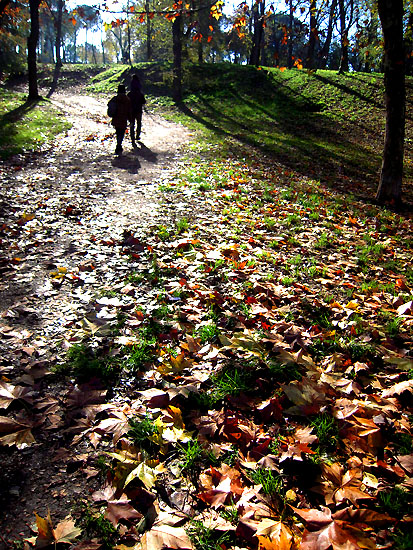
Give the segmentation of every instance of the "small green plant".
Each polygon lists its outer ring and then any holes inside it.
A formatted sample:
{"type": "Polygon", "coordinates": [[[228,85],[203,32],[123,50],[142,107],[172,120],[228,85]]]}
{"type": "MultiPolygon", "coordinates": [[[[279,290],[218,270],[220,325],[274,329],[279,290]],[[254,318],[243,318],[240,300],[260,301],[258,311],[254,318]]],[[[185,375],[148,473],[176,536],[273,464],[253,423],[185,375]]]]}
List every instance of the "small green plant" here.
{"type": "Polygon", "coordinates": [[[136,273],[129,273],[131,274],[127,275],[126,280],[131,283],[139,284],[145,281],[146,276],[142,273],[138,273],[134,272],[136,273]]]}
{"type": "Polygon", "coordinates": [[[90,539],[97,538],[102,544],[101,548],[104,550],[112,550],[119,536],[117,529],[113,526],[112,522],[104,517],[104,514],[93,510],[87,503],[81,503],[78,507],[79,518],[76,523],[82,528],[84,532],[90,539]]]}
{"type": "Polygon", "coordinates": [[[165,304],[161,305],[152,311],[154,317],[159,320],[164,320],[168,318],[171,314],[172,312],[171,308],[168,305],[165,304]]]}
{"type": "Polygon", "coordinates": [[[402,455],[410,455],[413,451],[413,443],[411,434],[403,432],[396,432],[392,438],[393,444],[397,450],[397,454],[402,455]]]}
{"type": "Polygon", "coordinates": [[[220,512],[221,518],[222,516],[225,520],[233,525],[237,525],[239,520],[239,512],[236,506],[232,505],[230,506],[226,506],[225,509],[220,512]]]}
{"type": "Polygon", "coordinates": [[[406,491],[397,486],[388,491],[380,491],[377,496],[379,505],[380,508],[391,516],[398,518],[400,518],[407,514],[411,513],[412,509],[412,495],[406,491]]]}
{"type": "Polygon", "coordinates": [[[176,232],[179,234],[186,232],[188,230],[189,224],[188,220],[185,217],[175,221],[176,232]]]}
{"type": "Polygon", "coordinates": [[[186,531],[195,549],[196,550],[222,550],[231,540],[231,534],[228,532],[218,535],[218,532],[205,526],[200,520],[192,520],[186,529],[186,531]]]}
{"type": "Polygon", "coordinates": [[[200,183],[197,187],[198,190],[202,192],[208,191],[214,188],[213,187],[210,183],[202,182],[204,183],[200,183]]]}
{"type": "Polygon", "coordinates": [[[329,237],[327,233],[322,233],[318,238],[314,245],[315,248],[321,250],[321,249],[325,249],[329,247],[331,243],[331,237],[329,237]]]}
{"type": "Polygon", "coordinates": [[[264,219],[264,223],[267,230],[272,231],[276,225],[277,224],[277,220],[275,218],[265,217],[264,219]]]}
{"type": "Polygon", "coordinates": [[[132,440],[135,445],[140,448],[149,452],[153,452],[158,446],[154,440],[159,436],[159,431],[153,419],[146,415],[144,418],[130,418],[129,423],[130,429],[127,433],[128,437],[132,440]]]}
{"type": "Polygon", "coordinates": [[[411,550],[413,547],[413,532],[404,532],[398,529],[393,537],[393,550],[411,550]]]}
{"type": "Polygon", "coordinates": [[[138,343],[134,344],[130,350],[128,350],[128,355],[126,361],[126,366],[134,372],[142,370],[148,362],[154,359],[154,347],[156,343],[156,339],[152,336],[153,337],[146,338],[140,331],[141,339],[138,343]]]}
{"type": "Polygon", "coordinates": [[[96,459],[95,464],[96,467],[100,472],[101,477],[104,478],[109,470],[110,470],[110,466],[107,461],[107,457],[103,455],[101,455],[96,459]]]}
{"type": "Polygon", "coordinates": [[[162,225],[159,225],[156,229],[156,233],[160,241],[164,242],[170,239],[170,233],[166,226],[162,225]]]}
{"type": "Polygon", "coordinates": [[[277,382],[284,383],[290,382],[294,380],[301,380],[302,376],[299,366],[295,363],[281,363],[275,360],[269,362],[268,366],[271,374],[277,382]]]}
{"type": "Polygon", "coordinates": [[[103,351],[99,349],[94,349],[86,343],[76,344],[68,349],[66,363],[58,367],[55,371],[64,373],[66,370],[81,381],[88,380],[95,377],[107,382],[115,380],[120,372],[120,361],[110,355],[107,350],[103,351]]]}
{"type": "Polygon", "coordinates": [[[254,470],[249,474],[254,483],[262,485],[262,490],[264,494],[271,495],[277,495],[282,498],[284,497],[285,493],[285,488],[283,478],[272,470],[268,469],[259,468],[254,470]]]}
{"type": "Polygon", "coordinates": [[[215,387],[215,390],[220,397],[223,398],[229,395],[236,396],[243,392],[251,390],[251,373],[239,366],[230,366],[223,369],[216,375],[211,378],[215,387]]]}
{"type": "Polygon", "coordinates": [[[360,361],[364,361],[376,357],[377,353],[374,346],[353,340],[350,340],[344,347],[343,351],[346,351],[349,355],[353,362],[360,361]]]}
{"type": "Polygon", "coordinates": [[[338,434],[339,436],[338,427],[336,421],[334,417],[326,413],[323,413],[316,416],[311,420],[310,425],[313,426],[315,433],[317,436],[320,448],[324,450],[332,450],[336,449],[338,442],[338,434]]]}
{"type": "Polygon", "coordinates": [[[234,466],[239,458],[239,450],[237,447],[233,446],[232,445],[232,449],[226,450],[222,456],[222,462],[230,466],[234,466]]]}
{"type": "Polygon", "coordinates": [[[309,215],[309,219],[311,219],[313,221],[319,221],[320,217],[320,216],[319,212],[315,211],[312,211],[309,215]]]}
{"type": "Polygon", "coordinates": [[[391,337],[396,337],[400,332],[400,328],[402,323],[402,319],[400,318],[395,317],[395,318],[389,320],[386,325],[385,328],[387,334],[391,337]]]}
{"type": "Polygon", "coordinates": [[[291,277],[287,276],[281,279],[281,283],[285,286],[291,286],[298,280],[294,277],[291,277]]]}
{"type": "Polygon", "coordinates": [[[297,214],[289,214],[286,218],[285,222],[288,226],[289,225],[297,226],[301,224],[301,219],[299,215],[297,214]]]}
{"type": "Polygon", "coordinates": [[[207,324],[201,325],[197,328],[196,332],[199,336],[201,340],[202,343],[205,343],[213,341],[219,334],[220,332],[218,327],[215,323],[211,322],[207,324]]]}
{"type": "Polygon", "coordinates": [[[189,440],[186,446],[180,445],[179,450],[180,453],[182,470],[185,471],[192,471],[196,466],[204,457],[204,451],[202,447],[197,440],[189,440]]]}

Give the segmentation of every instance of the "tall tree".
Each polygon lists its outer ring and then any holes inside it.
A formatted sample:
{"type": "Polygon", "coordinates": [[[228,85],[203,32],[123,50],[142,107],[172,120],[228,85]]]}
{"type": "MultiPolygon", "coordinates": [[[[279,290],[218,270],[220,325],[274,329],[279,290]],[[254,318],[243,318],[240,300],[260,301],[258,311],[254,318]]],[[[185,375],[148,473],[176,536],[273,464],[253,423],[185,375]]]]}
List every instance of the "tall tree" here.
{"type": "Polygon", "coordinates": [[[28,79],[29,91],[28,96],[29,100],[36,100],[40,98],[38,91],[37,70],[37,65],[36,52],[39,35],[39,10],[40,0],[29,0],[30,14],[31,23],[30,26],[30,33],[28,38],[27,47],[28,71],[28,79]]]}
{"type": "Polygon", "coordinates": [[[378,0],[378,9],[384,37],[384,71],[386,114],[386,130],[382,166],[376,198],[380,203],[390,203],[396,206],[400,206],[402,194],[403,161],[404,149],[405,121],[405,57],[403,35],[403,0],[378,0]]]}
{"type": "Polygon", "coordinates": [[[336,18],[337,0],[332,0],[330,5],[328,22],[326,35],[324,43],[319,52],[318,56],[320,60],[319,65],[320,69],[325,69],[327,65],[328,56],[330,49],[334,26],[336,22],[336,18]]]}
{"type": "Polygon", "coordinates": [[[309,10],[310,20],[309,39],[307,51],[306,62],[306,67],[309,69],[313,69],[315,65],[315,52],[316,44],[318,40],[317,19],[317,4],[316,0],[310,0],[310,6],[309,10]]]}
{"type": "Polygon", "coordinates": [[[338,0],[339,9],[340,29],[341,51],[341,57],[340,62],[339,73],[342,74],[349,71],[349,41],[348,37],[350,29],[353,24],[353,20],[354,4],[353,0],[348,0],[346,5],[345,0],[338,0]]]}
{"type": "Polygon", "coordinates": [[[55,18],[55,28],[56,32],[55,41],[55,66],[52,86],[51,91],[56,89],[62,65],[61,53],[62,37],[62,22],[63,16],[64,0],[57,0],[57,10],[55,18]]]}
{"type": "Polygon", "coordinates": [[[252,40],[253,40],[249,63],[251,65],[258,66],[260,61],[260,54],[262,46],[264,31],[265,5],[265,0],[255,0],[252,9],[252,40]]]}
{"type": "Polygon", "coordinates": [[[173,54],[174,63],[173,66],[173,98],[178,104],[182,99],[182,16],[180,13],[175,15],[172,25],[173,54]]]}

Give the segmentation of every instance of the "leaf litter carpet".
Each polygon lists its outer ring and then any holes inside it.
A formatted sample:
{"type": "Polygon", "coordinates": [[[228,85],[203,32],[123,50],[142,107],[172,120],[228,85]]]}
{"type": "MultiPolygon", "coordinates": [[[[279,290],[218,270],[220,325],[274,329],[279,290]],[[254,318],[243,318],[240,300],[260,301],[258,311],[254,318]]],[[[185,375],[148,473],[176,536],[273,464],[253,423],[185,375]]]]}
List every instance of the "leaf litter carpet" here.
{"type": "MultiPolygon", "coordinates": [[[[40,394],[44,399],[37,409],[47,426],[39,442],[32,446],[30,431],[20,431],[20,453],[8,452],[9,448],[1,447],[0,500],[0,531],[5,540],[16,539],[29,533],[27,526],[33,523],[34,511],[45,516],[48,509],[61,517],[71,507],[66,504],[83,491],[78,476],[67,474],[66,464],[81,459],[56,454],[62,435],[54,433],[62,413],[59,404],[68,387],[55,384],[50,389],[47,379],[48,368],[61,352],[61,341],[67,331],[82,319],[87,323],[88,304],[98,291],[119,282],[130,269],[130,259],[120,252],[125,230],[140,234],[142,228],[161,222],[157,189],[158,184],[169,177],[189,134],[184,128],[170,123],[152,113],[144,112],[142,138],[136,149],[132,149],[129,136],[125,136],[123,157],[114,157],[115,141],[114,132],[106,116],[106,102],[87,95],[53,95],[53,101],[74,126],[64,135],[59,136],[46,151],[26,157],[14,157],[2,166],[0,212],[2,229],[0,266],[1,340],[1,378],[33,389],[36,403],[40,394]]],[[[23,403],[33,405],[33,398],[22,395],[23,403]]],[[[3,426],[2,434],[14,429],[9,426],[3,426]]]]}
{"type": "Polygon", "coordinates": [[[411,333],[413,311],[408,273],[411,220],[366,212],[365,204],[342,200],[340,208],[330,208],[338,197],[322,188],[315,213],[307,204],[316,187],[272,161],[264,166],[260,154],[251,165],[232,157],[224,167],[212,159],[204,173],[180,159],[174,145],[189,140],[188,132],[148,115],[144,120],[144,146],[116,160],[102,113],[105,105],[92,98],[61,97],[56,100],[70,113],[75,127],[46,153],[22,168],[15,162],[4,168],[2,287],[1,441],[2,536],[5,541],[28,536],[37,512],[37,544],[72,543],[85,550],[113,544],[150,550],[170,548],[324,549],[391,548],[395,532],[408,533],[411,520],[412,453],[411,448],[411,333]],[[382,240],[379,257],[368,268],[384,286],[362,286],[365,276],[357,259],[367,232],[382,240]],[[397,339],[383,333],[376,319],[383,313],[398,317],[397,339]],[[52,368],[64,365],[68,348],[79,351],[68,377],[52,368]],[[386,256],[400,260],[393,272],[378,263],[386,256]],[[100,368],[100,378],[82,379],[82,369],[100,368]],[[381,216],[384,235],[375,234],[381,216]],[[106,531],[95,527],[104,518],[106,531]],[[256,210],[250,207],[257,196],[260,200],[256,210]],[[161,201],[159,182],[166,191],[161,201]]]}

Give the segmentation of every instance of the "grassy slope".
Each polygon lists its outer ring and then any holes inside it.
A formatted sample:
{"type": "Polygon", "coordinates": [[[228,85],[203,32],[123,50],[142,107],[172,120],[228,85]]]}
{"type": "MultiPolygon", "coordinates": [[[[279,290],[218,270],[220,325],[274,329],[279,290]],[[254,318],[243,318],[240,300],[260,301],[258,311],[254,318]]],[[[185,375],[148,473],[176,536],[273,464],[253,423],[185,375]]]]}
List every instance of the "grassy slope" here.
{"type": "MultiPolygon", "coordinates": [[[[304,71],[260,68],[224,65],[194,65],[184,70],[184,101],[180,112],[183,122],[208,133],[210,141],[218,143],[224,158],[229,151],[245,155],[253,148],[272,162],[278,162],[287,168],[298,171],[304,176],[320,180],[324,183],[370,197],[374,196],[380,170],[385,126],[383,78],[381,74],[350,73],[342,76],[332,71],[319,71],[312,75],[304,71]]],[[[171,78],[171,66],[163,64],[142,64],[136,68],[141,74],[146,91],[157,106],[171,104],[167,89],[171,78]]],[[[404,194],[408,202],[413,202],[413,173],[412,160],[413,126],[409,107],[413,101],[413,79],[407,79],[407,107],[404,194]]],[[[97,92],[114,90],[119,79],[126,78],[132,70],[125,65],[97,76],[90,89],[97,92]]]]}
{"type": "Polygon", "coordinates": [[[33,151],[38,150],[47,142],[70,126],[60,115],[57,110],[53,107],[49,101],[27,102],[25,94],[0,90],[0,159],[6,159],[13,155],[28,151],[33,151]]]}

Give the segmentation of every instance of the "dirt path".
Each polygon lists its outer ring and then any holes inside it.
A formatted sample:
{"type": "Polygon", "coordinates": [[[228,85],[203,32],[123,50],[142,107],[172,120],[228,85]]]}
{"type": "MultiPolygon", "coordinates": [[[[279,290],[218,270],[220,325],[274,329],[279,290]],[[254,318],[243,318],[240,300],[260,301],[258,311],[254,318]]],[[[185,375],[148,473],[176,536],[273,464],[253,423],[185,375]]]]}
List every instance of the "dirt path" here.
{"type": "MultiPolygon", "coordinates": [[[[53,98],[53,103],[61,109],[74,127],[65,135],[59,136],[48,152],[21,170],[9,169],[2,176],[3,202],[0,212],[6,227],[4,242],[6,255],[3,259],[3,271],[6,275],[0,286],[2,312],[16,304],[17,299],[34,300],[44,298],[45,279],[50,280],[49,272],[57,267],[64,268],[71,272],[79,269],[79,265],[93,264],[93,282],[89,277],[92,287],[104,283],[113,254],[110,245],[99,245],[98,241],[118,242],[125,230],[138,231],[141,225],[149,226],[159,221],[157,186],[163,179],[167,179],[180,154],[179,150],[189,138],[188,130],[170,123],[152,113],[144,113],[142,141],[137,149],[132,149],[128,136],[125,137],[125,151],[122,157],[115,157],[113,153],[115,145],[114,132],[105,114],[106,100],[80,95],[61,95],[53,98]],[[13,248],[6,250],[9,243],[13,248]]],[[[54,291],[53,300],[57,310],[61,310],[60,300],[65,299],[54,291]]],[[[38,304],[37,316],[42,316],[42,306],[38,304]]]]}
{"type": "MultiPolygon", "coordinates": [[[[52,394],[44,380],[45,366],[57,351],[57,341],[86,314],[89,301],[96,291],[119,280],[130,267],[127,257],[120,252],[124,231],[131,231],[137,236],[147,227],[162,220],[157,189],[159,182],[172,177],[182,149],[189,140],[189,132],[184,128],[166,121],[154,113],[144,113],[142,142],[133,150],[128,136],[125,137],[123,157],[114,157],[115,142],[113,129],[108,123],[105,100],[77,94],[54,95],[52,101],[73,125],[66,135],[59,136],[45,154],[35,156],[32,162],[22,167],[16,166],[16,161],[6,164],[1,174],[2,196],[0,203],[0,219],[2,251],[0,257],[0,324],[1,344],[0,379],[13,384],[25,384],[50,398],[57,399],[66,388],[53,387],[52,394]]],[[[0,532],[4,541],[29,535],[28,525],[34,521],[33,511],[46,515],[48,507],[59,517],[83,490],[81,477],[67,469],[67,453],[64,466],[59,459],[59,434],[53,434],[16,453],[15,447],[0,447],[0,532]]],[[[0,409],[0,414],[16,416],[12,406],[6,411],[0,409]]]]}

